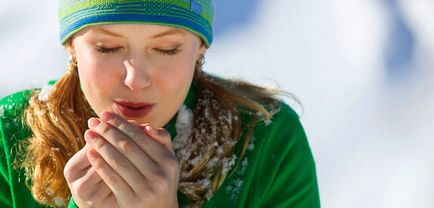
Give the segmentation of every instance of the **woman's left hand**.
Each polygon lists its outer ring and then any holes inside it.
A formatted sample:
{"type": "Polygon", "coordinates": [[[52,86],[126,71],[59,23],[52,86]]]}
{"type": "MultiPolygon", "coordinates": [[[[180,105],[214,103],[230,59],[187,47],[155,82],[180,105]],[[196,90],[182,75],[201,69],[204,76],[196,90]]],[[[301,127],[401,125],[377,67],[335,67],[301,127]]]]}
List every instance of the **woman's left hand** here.
{"type": "Polygon", "coordinates": [[[178,207],[177,194],[177,190],[179,179],[179,165],[172,146],[170,135],[164,128],[156,129],[149,126],[144,126],[140,127],[129,122],[116,114],[106,112],[101,115],[101,119],[91,118],[88,122],[90,130],[96,133],[94,138],[85,138],[90,146],[88,153],[88,157],[91,164],[110,189],[115,197],[119,207],[178,207]]]}

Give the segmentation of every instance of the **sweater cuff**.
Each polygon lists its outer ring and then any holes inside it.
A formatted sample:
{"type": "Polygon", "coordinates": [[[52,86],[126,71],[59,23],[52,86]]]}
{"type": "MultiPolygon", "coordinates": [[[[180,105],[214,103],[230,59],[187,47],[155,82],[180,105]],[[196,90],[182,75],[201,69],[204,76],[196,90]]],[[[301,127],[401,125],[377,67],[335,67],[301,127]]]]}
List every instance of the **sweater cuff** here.
{"type": "Polygon", "coordinates": [[[69,201],[68,208],[78,208],[74,201],[73,197],[71,196],[70,200],[69,201]]]}

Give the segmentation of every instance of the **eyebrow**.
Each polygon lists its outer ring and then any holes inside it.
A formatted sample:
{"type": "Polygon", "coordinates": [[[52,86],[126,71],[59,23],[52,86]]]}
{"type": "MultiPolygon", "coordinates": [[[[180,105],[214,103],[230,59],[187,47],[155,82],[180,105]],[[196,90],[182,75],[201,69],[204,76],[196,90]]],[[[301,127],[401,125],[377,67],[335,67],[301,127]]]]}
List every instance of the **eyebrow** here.
{"type": "MultiPolygon", "coordinates": [[[[174,29],[170,29],[166,31],[156,34],[150,37],[152,39],[156,39],[164,36],[171,35],[177,35],[177,34],[185,36],[185,32],[179,29],[175,28],[174,29]]],[[[117,37],[123,38],[125,37],[121,35],[110,31],[102,28],[94,28],[93,30],[101,32],[105,34],[117,37]]]]}
{"type": "Polygon", "coordinates": [[[179,34],[184,36],[185,34],[185,32],[179,29],[173,28],[175,29],[171,29],[160,33],[155,35],[151,36],[151,39],[154,39],[169,35],[174,35],[179,34]]]}
{"type": "Polygon", "coordinates": [[[102,33],[113,36],[121,38],[125,38],[121,35],[102,28],[95,28],[91,30],[102,32],[100,33],[102,33]]]}

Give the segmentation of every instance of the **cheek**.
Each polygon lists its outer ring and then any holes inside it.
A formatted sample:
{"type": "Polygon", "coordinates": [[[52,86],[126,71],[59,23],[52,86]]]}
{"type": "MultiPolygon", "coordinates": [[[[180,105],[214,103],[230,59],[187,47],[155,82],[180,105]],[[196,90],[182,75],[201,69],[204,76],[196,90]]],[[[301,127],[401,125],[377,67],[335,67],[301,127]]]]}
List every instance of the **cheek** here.
{"type": "Polygon", "coordinates": [[[89,103],[93,109],[97,112],[99,112],[104,109],[107,101],[111,100],[112,89],[116,86],[116,77],[115,71],[110,68],[107,68],[111,66],[102,62],[94,61],[93,62],[91,58],[87,59],[83,59],[79,60],[78,65],[78,69],[81,86],[84,94],[89,103]]]}
{"type": "Polygon", "coordinates": [[[78,52],[77,53],[77,60],[80,77],[83,85],[94,85],[99,86],[97,85],[105,84],[109,85],[114,76],[113,76],[116,71],[115,69],[116,65],[113,61],[109,61],[100,57],[91,47],[84,44],[79,44],[77,47],[78,52]]]}
{"type": "Polygon", "coordinates": [[[88,60],[90,61],[86,61],[79,63],[78,62],[78,66],[79,72],[83,81],[94,85],[105,84],[110,84],[110,83],[116,75],[116,71],[120,71],[119,70],[115,70],[115,68],[113,64],[109,64],[102,62],[96,61],[92,61],[88,60]]]}
{"type": "Polygon", "coordinates": [[[168,65],[166,69],[159,70],[154,74],[153,81],[154,85],[158,90],[157,94],[158,94],[160,98],[159,102],[160,104],[158,110],[154,112],[155,125],[161,127],[168,123],[170,120],[176,113],[182,104],[185,99],[187,95],[193,78],[195,65],[191,63],[191,59],[185,58],[182,61],[168,65]]]}
{"type": "Polygon", "coordinates": [[[158,86],[166,91],[166,93],[175,94],[182,94],[182,92],[187,90],[192,80],[195,66],[192,62],[192,57],[182,57],[173,62],[169,65],[167,65],[166,69],[158,70],[157,71],[154,77],[154,81],[158,83],[158,86]]]}

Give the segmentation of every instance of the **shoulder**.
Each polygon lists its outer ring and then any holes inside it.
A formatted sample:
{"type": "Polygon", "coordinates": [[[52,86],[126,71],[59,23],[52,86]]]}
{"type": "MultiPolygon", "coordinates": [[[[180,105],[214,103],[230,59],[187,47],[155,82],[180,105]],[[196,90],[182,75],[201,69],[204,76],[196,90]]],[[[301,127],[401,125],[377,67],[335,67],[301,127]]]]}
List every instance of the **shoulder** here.
{"type": "Polygon", "coordinates": [[[0,99],[0,127],[3,139],[15,137],[24,137],[28,136],[28,132],[24,131],[24,125],[22,121],[22,117],[26,108],[27,108],[29,99],[33,92],[33,90],[25,90],[16,92],[0,99]]]}
{"type": "Polygon", "coordinates": [[[310,146],[303,126],[297,113],[290,106],[283,102],[280,102],[272,119],[260,121],[255,128],[254,133],[254,139],[258,140],[257,143],[263,155],[262,158],[272,160],[280,158],[280,162],[286,162],[297,158],[306,162],[308,161],[313,162],[310,146]]]}
{"type": "Polygon", "coordinates": [[[282,101],[278,101],[280,102],[273,108],[268,110],[273,114],[272,120],[268,121],[268,123],[265,119],[265,125],[270,124],[275,127],[279,125],[282,125],[282,123],[291,124],[293,124],[289,126],[297,127],[301,127],[301,125],[299,119],[300,119],[298,113],[291,107],[286,103],[282,101]]]}
{"type": "Polygon", "coordinates": [[[303,134],[304,137],[304,130],[300,120],[299,116],[295,110],[283,101],[279,101],[279,102],[272,106],[266,106],[266,108],[272,115],[272,119],[266,119],[259,113],[259,120],[256,126],[255,131],[255,135],[260,134],[264,134],[261,136],[266,136],[272,134],[273,140],[277,139],[276,136],[282,139],[290,139],[288,138],[281,138],[283,137],[298,134],[303,134]]]}
{"type": "MultiPolygon", "coordinates": [[[[2,122],[4,128],[8,127],[7,124],[18,124],[26,108],[28,107],[30,98],[34,93],[39,93],[42,89],[42,92],[44,88],[31,88],[33,89],[28,89],[16,92],[6,96],[0,99],[0,122],[2,122]]],[[[47,86],[53,85],[57,80],[52,80],[47,82],[47,86]]]]}
{"type": "Polygon", "coordinates": [[[278,131],[280,135],[305,136],[304,131],[304,129],[300,120],[300,118],[293,108],[281,101],[276,112],[273,116],[273,118],[269,121],[263,121],[265,122],[265,126],[269,125],[269,131],[273,132],[278,131]]]}
{"type": "Polygon", "coordinates": [[[7,116],[14,113],[14,111],[23,107],[27,105],[29,98],[31,95],[33,90],[23,90],[11,94],[4,97],[0,99],[0,116],[7,116]]]}
{"type": "MultiPolygon", "coordinates": [[[[270,166],[277,168],[286,163],[294,163],[295,161],[303,163],[308,163],[312,164],[311,168],[313,168],[313,158],[306,134],[297,112],[291,107],[283,101],[279,101],[273,108],[266,108],[273,113],[273,117],[271,119],[267,120],[261,117],[254,127],[251,135],[246,133],[243,144],[248,147],[247,155],[251,155],[252,158],[256,158],[259,162],[258,164],[260,169],[270,173],[270,166]]],[[[244,119],[248,116],[242,116],[244,120],[243,124],[246,128],[246,123],[251,122],[247,119],[244,119]]]]}

